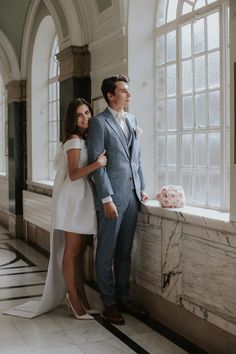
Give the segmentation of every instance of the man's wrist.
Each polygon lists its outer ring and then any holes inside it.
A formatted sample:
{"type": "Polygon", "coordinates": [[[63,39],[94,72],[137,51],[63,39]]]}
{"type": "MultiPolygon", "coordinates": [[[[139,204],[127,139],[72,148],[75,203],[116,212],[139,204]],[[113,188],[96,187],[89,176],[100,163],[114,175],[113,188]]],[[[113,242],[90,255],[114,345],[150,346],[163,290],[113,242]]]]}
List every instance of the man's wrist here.
{"type": "Polygon", "coordinates": [[[107,202],[112,202],[112,198],[110,195],[102,199],[102,204],[109,203],[107,202]]]}

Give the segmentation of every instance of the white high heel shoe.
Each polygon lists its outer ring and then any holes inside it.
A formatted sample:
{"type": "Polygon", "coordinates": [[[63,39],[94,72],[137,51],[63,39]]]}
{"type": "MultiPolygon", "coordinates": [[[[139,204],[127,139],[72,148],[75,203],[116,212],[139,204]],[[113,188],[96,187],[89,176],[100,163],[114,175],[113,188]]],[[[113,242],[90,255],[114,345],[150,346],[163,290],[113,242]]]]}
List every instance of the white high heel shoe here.
{"type": "Polygon", "coordinates": [[[66,296],[66,300],[69,311],[70,314],[71,310],[74,315],[76,319],[83,320],[92,320],[94,319],[91,315],[87,313],[83,315],[78,315],[74,309],[71,303],[69,298],[69,294],[67,292],[66,296]]]}

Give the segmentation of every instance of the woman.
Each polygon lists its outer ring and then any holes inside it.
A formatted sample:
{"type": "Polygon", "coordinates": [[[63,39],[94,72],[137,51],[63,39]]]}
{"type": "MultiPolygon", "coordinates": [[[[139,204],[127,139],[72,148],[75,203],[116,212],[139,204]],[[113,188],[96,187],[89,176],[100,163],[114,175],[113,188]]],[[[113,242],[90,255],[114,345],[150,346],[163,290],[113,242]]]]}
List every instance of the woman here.
{"type": "Polygon", "coordinates": [[[82,98],[72,100],[68,107],[64,130],[65,134],[65,138],[58,150],[55,159],[55,165],[57,172],[54,183],[53,198],[53,207],[50,255],[47,277],[41,302],[31,301],[27,303],[16,307],[5,312],[7,314],[31,318],[53,309],[62,303],[66,295],[67,303],[69,308],[77,319],[93,319],[92,314],[99,313],[95,310],[92,310],[88,302],[84,287],[83,278],[83,256],[86,246],[86,235],[96,234],[97,228],[96,217],[92,189],[86,177],[93,171],[106,165],[107,159],[104,151],[100,154],[95,162],[87,165],[87,152],[86,141],[89,122],[93,114],[90,104],[82,98]]]}

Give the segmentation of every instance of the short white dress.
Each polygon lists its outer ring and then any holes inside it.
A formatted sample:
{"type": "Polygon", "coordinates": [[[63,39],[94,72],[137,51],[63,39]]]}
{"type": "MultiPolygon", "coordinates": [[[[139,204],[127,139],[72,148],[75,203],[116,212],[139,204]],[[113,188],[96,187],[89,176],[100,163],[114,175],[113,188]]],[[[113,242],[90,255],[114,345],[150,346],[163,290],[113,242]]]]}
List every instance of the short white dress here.
{"type": "Polygon", "coordinates": [[[88,162],[86,142],[82,139],[78,138],[73,138],[64,143],[56,157],[55,162],[57,173],[54,184],[54,189],[53,202],[54,206],[53,211],[53,228],[59,230],[83,234],[95,234],[97,229],[97,225],[93,194],[91,185],[86,176],[74,181],[71,181],[68,175],[67,161],[66,160],[68,150],[75,149],[79,149],[80,151],[79,167],[85,166],[88,162]],[[66,162],[66,175],[64,181],[63,179],[64,167],[65,162],[62,161],[64,158],[66,162]]]}
{"type": "Polygon", "coordinates": [[[85,141],[78,138],[68,140],[65,144],[60,144],[56,154],[54,164],[57,171],[54,183],[52,210],[52,226],[50,236],[50,256],[47,275],[41,301],[31,300],[27,302],[9,309],[3,313],[17,317],[34,318],[59,306],[65,299],[67,289],[62,271],[62,264],[65,242],[64,231],[86,234],[95,234],[97,230],[97,224],[92,189],[86,176],[75,181],[71,181],[68,176],[67,157],[66,152],[71,149],[80,149],[80,156],[79,167],[87,165],[87,150],[85,141]]]}

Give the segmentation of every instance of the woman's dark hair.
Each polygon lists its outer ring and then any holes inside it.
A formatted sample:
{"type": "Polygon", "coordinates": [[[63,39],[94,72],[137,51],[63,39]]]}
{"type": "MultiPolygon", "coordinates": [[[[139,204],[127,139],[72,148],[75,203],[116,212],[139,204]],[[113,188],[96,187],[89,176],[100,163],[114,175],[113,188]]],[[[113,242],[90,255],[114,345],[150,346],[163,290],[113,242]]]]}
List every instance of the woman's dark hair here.
{"type": "Polygon", "coordinates": [[[116,82],[121,81],[128,83],[129,81],[128,77],[127,77],[123,75],[119,74],[117,75],[113,75],[103,80],[101,88],[102,93],[104,98],[109,105],[108,93],[115,94],[116,84],[116,82]]]}
{"type": "Polygon", "coordinates": [[[76,114],[77,108],[81,106],[81,105],[85,105],[88,107],[92,117],[93,117],[93,110],[91,106],[85,99],[81,98],[74,98],[69,104],[67,110],[64,126],[64,141],[62,142],[66,142],[71,136],[71,135],[76,134],[82,137],[82,133],[81,135],[78,125],[77,127],[77,119],[76,114]]]}

